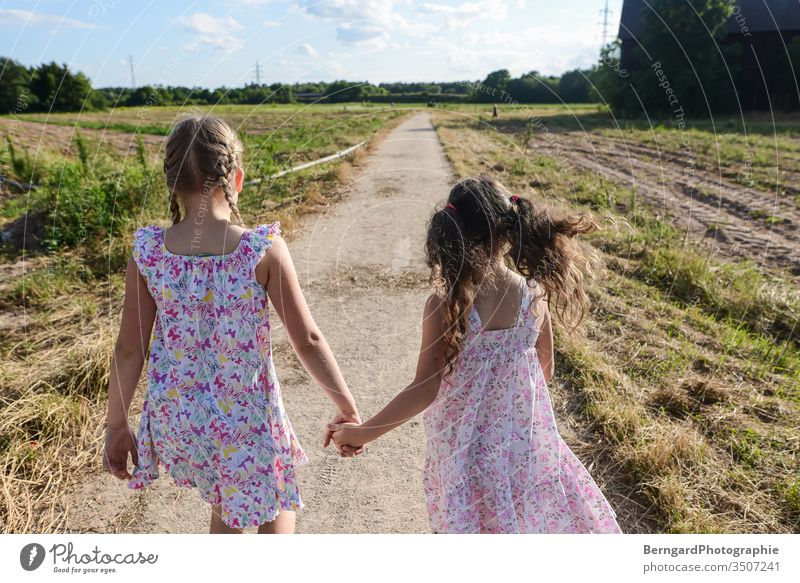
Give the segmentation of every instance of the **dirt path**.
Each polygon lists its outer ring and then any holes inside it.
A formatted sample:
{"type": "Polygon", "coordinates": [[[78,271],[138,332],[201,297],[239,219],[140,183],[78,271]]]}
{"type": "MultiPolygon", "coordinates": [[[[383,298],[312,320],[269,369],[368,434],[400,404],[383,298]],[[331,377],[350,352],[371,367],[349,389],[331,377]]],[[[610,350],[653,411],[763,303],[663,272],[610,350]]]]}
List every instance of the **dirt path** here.
{"type": "MultiPolygon", "coordinates": [[[[453,176],[427,113],[418,113],[394,129],[367,158],[365,169],[355,176],[342,200],[327,212],[310,217],[297,232],[286,234],[311,311],[332,347],[364,417],[373,414],[413,377],[419,345],[421,315],[427,291],[427,276],[422,258],[425,223],[434,205],[446,196],[453,176]]],[[[354,459],[340,459],[334,449],[320,447],[324,428],[334,409],[295,358],[278,318],[273,318],[274,353],[285,404],[310,464],[299,471],[301,492],[306,508],[298,514],[297,532],[428,532],[421,480],[425,441],[422,423],[416,419],[371,446],[366,454],[354,459]]],[[[207,533],[210,509],[194,490],[177,488],[162,468],[161,477],[144,491],[134,492],[108,474],[98,472],[86,478],[68,498],[68,525],[71,532],[172,532],[207,533]]],[[[141,408],[141,389],[134,405],[141,408]]]]}
{"type": "MultiPolygon", "coordinates": [[[[367,158],[364,169],[356,175],[342,200],[325,213],[314,215],[289,236],[289,244],[311,310],[330,344],[365,418],[375,413],[412,378],[419,348],[421,314],[428,289],[422,251],[426,222],[434,205],[445,198],[454,178],[428,113],[417,113],[394,129],[367,158]]],[[[424,430],[419,417],[369,446],[367,453],[355,459],[340,459],[334,449],[320,447],[325,424],[334,412],[329,402],[310,380],[292,352],[278,318],[274,318],[273,341],[276,366],[287,410],[310,463],[299,471],[300,489],[306,508],[298,513],[298,533],[338,532],[429,532],[421,480],[425,445],[424,430]]],[[[162,468],[161,477],[143,491],[133,491],[101,470],[85,477],[68,496],[67,521],[70,532],[207,533],[210,508],[194,490],[177,488],[162,468]]],[[[635,485],[620,483],[618,470],[594,433],[584,431],[574,416],[574,395],[556,383],[550,388],[557,404],[558,429],[604,490],[615,508],[624,532],[651,532],[655,526],[642,520],[649,510],[636,503],[635,485]]],[[[143,390],[138,391],[133,408],[140,413],[143,390]]]]}
{"type": "Polygon", "coordinates": [[[743,186],[712,172],[695,167],[687,156],[622,141],[593,133],[553,132],[537,142],[535,151],[559,159],[565,166],[595,173],[607,180],[635,189],[638,195],[651,206],[668,214],[679,227],[689,232],[693,239],[704,241],[717,253],[728,258],[748,258],[765,267],[789,268],[793,273],[800,273],[800,210],[793,202],[775,194],[743,186]]]}

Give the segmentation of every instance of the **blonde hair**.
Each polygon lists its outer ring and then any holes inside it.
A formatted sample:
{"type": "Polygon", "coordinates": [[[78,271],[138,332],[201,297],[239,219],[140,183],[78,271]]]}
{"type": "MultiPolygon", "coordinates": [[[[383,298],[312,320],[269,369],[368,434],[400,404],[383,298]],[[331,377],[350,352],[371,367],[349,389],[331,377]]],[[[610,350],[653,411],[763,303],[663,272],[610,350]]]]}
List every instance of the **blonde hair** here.
{"type": "Polygon", "coordinates": [[[243,224],[239,210],[234,201],[236,170],[242,167],[243,146],[235,131],[222,119],[208,115],[192,115],[182,119],[175,124],[166,140],[164,165],[163,166],[170,195],[170,208],[173,224],[179,223],[181,216],[178,195],[184,195],[211,187],[220,187],[237,221],[243,224]]]}

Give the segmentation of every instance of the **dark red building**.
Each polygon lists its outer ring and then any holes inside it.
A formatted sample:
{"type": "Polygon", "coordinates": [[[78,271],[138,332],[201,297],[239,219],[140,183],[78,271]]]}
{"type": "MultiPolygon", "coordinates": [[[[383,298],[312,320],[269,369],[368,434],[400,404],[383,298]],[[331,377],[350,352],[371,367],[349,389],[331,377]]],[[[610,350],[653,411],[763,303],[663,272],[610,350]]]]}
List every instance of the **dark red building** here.
{"type": "MultiPolygon", "coordinates": [[[[738,43],[742,48],[738,71],[735,77],[735,83],[742,109],[747,110],[795,110],[800,108],[800,88],[798,84],[799,70],[793,71],[789,54],[789,45],[795,38],[800,37],[800,0],[737,0],[733,13],[727,24],[727,34],[723,40],[725,44],[738,43]]],[[[632,71],[646,63],[638,63],[634,52],[644,28],[643,12],[651,10],[650,3],[645,0],[624,0],[619,32],[622,47],[621,66],[632,71]]]]}

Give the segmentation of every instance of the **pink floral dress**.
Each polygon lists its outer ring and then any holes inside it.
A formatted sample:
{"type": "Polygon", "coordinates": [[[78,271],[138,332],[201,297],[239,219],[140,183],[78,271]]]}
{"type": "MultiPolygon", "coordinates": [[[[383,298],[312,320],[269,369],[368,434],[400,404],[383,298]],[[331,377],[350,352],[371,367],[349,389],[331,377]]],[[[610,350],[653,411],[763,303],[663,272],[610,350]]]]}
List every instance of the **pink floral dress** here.
{"type": "Polygon", "coordinates": [[[221,505],[223,523],[231,527],[251,527],[273,520],[281,510],[297,510],[303,506],[297,487],[295,468],[309,461],[298,442],[284,408],[271,354],[269,310],[266,291],[256,280],[254,268],[272,244],[273,236],[280,233],[279,222],[245,231],[235,251],[224,255],[194,256],[171,254],[164,245],[164,228],[149,225],[135,231],[133,257],[158,308],[147,368],[147,391],[137,435],[138,462],[127,487],[140,490],[159,476],[159,461],[180,487],[194,487],[208,503],[221,505]]]}
{"type": "Polygon", "coordinates": [[[469,313],[469,326],[451,382],[444,381],[435,400],[423,415],[427,438],[427,450],[423,482],[431,528],[438,533],[621,533],[615,513],[591,476],[558,433],[546,383],[535,347],[538,331],[532,309],[533,293],[525,284],[516,326],[507,329],[484,331],[475,307],[469,313]]]}

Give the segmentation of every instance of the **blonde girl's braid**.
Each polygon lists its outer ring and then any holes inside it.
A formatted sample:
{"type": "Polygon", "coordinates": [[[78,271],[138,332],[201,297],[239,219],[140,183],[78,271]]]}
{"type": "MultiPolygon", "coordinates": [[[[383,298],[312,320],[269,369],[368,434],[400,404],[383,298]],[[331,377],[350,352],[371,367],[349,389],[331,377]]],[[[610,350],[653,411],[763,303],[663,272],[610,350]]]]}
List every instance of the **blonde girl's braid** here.
{"type": "Polygon", "coordinates": [[[238,223],[244,225],[238,208],[236,204],[233,200],[233,196],[235,187],[235,172],[238,167],[235,150],[232,145],[229,143],[221,145],[224,148],[220,155],[220,160],[217,166],[217,170],[219,177],[219,183],[223,190],[225,198],[229,205],[234,216],[238,223]]]}
{"type": "Polygon", "coordinates": [[[173,224],[177,224],[181,219],[181,213],[178,198],[176,191],[178,179],[178,174],[174,169],[175,147],[167,147],[163,167],[164,172],[167,178],[167,182],[169,193],[169,203],[173,224]]]}
{"type": "Polygon", "coordinates": [[[170,210],[174,223],[181,221],[179,195],[185,196],[191,193],[201,191],[205,194],[208,186],[212,185],[220,187],[236,221],[244,225],[240,212],[234,201],[236,172],[242,165],[243,146],[235,131],[221,119],[206,115],[193,115],[185,118],[176,123],[166,141],[165,150],[164,170],[170,195],[170,210]]]}
{"type": "Polygon", "coordinates": [[[173,225],[178,223],[181,219],[181,215],[180,208],[175,191],[170,191],[170,210],[172,217],[173,225]]]}

